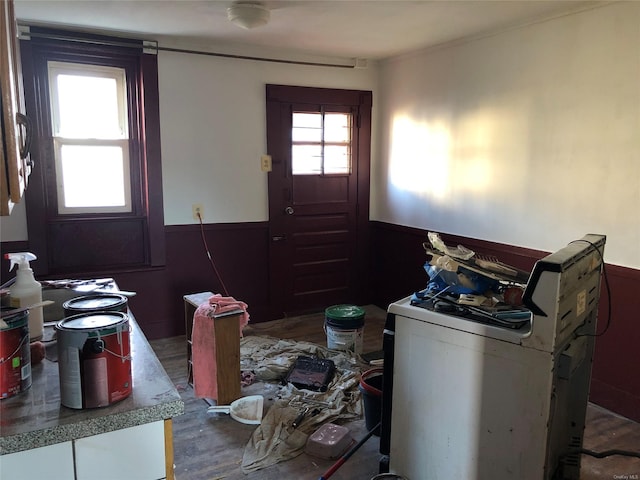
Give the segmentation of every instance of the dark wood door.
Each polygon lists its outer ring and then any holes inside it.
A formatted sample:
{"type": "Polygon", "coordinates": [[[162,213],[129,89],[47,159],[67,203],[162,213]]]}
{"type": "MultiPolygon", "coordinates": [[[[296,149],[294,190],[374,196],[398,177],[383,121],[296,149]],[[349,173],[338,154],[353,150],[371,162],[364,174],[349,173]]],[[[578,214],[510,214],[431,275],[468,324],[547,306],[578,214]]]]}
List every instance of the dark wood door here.
{"type": "Polygon", "coordinates": [[[272,159],[272,170],[269,174],[270,293],[275,315],[315,311],[337,303],[361,303],[366,292],[367,238],[369,187],[371,92],[267,85],[267,147],[272,159]]]}

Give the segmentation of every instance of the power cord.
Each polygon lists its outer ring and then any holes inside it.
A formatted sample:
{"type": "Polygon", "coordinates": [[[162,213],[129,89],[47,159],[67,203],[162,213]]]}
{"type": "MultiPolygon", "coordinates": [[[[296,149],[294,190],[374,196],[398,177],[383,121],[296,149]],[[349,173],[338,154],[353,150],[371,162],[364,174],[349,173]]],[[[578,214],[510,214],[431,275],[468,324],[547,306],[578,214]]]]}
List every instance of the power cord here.
{"type": "Polygon", "coordinates": [[[636,452],[616,449],[609,450],[601,452],[595,452],[591,450],[585,449],[584,448],[579,451],[579,453],[597,458],[603,458],[614,455],[627,456],[631,457],[640,458],[640,452],[636,452]]]}
{"type": "Polygon", "coordinates": [[[593,243],[588,240],[582,239],[578,239],[580,240],[575,240],[569,243],[570,244],[581,242],[587,243],[591,245],[598,254],[600,258],[602,266],[602,272],[604,280],[607,297],[608,306],[607,309],[607,316],[605,328],[602,332],[593,334],[587,334],[577,335],[580,336],[599,337],[604,335],[610,327],[611,323],[611,306],[612,302],[610,288],[608,280],[607,271],[602,252],[593,243]]]}
{"type": "Polygon", "coordinates": [[[207,256],[216,276],[222,287],[224,295],[228,297],[229,295],[228,291],[219,273],[211,254],[206,240],[202,218],[199,212],[197,214],[199,221],[202,239],[207,256]]]}

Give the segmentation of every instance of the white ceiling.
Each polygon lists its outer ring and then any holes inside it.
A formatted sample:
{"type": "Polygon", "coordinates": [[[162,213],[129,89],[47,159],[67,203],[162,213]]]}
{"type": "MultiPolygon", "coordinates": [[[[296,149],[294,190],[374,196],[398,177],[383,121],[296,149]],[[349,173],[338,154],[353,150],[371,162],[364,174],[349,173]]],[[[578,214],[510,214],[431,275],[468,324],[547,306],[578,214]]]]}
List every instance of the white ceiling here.
{"type": "Polygon", "coordinates": [[[17,19],[27,22],[105,31],[150,39],[175,38],[181,41],[211,42],[216,45],[251,45],[320,55],[368,59],[380,59],[464,38],[477,36],[595,6],[604,2],[569,0],[500,0],[442,0],[438,1],[374,0],[276,0],[263,2],[271,9],[271,21],[265,26],[246,31],[230,23],[226,16],[226,9],[233,2],[225,0],[14,0],[17,19]]]}

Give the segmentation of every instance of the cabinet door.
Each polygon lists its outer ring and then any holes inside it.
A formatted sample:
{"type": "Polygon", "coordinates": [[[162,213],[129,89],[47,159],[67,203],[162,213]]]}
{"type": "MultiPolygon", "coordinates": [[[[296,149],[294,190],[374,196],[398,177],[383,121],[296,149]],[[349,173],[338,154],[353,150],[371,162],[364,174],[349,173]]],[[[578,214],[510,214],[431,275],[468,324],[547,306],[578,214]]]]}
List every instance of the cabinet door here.
{"type": "Polygon", "coordinates": [[[0,456],[0,478],[11,480],[32,480],[36,479],[59,480],[67,480],[74,479],[74,473],[72,444],[71,441],[0,456]]]}
{"type": "Polygon", "coordinates": [[[76,469],[76,480],[106,480],[121,479],[154,480],[165,478],[165,450],[164,421],[160,421],[75,440],[76,469]]]}
{"type": "Polygon", "coordinates": [[[0,159],[3,164],[1,174],[5,176],[2,180],[2,202],[0,206],[0,214],[9,215],[13,204],[19,202],[26,187],[31,168],[29,161],[29,135],[28,120],[25,113],[17,28],[13,6],[13,0],[0,2],[0,96],[2,107],[2,146],[4,151],[0,159]]]}

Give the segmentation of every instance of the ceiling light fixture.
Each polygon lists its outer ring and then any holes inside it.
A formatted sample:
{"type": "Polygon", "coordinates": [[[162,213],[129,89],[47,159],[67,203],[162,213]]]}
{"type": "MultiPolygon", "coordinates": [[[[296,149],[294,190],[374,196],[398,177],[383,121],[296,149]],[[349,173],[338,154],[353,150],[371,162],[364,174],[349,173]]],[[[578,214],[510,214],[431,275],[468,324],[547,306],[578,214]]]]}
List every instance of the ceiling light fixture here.
{"type": "Polygon", "coordinates": [[[245,29],[252,29],[267,24],[270,18],[270,10],[260,2],[242,1],[234,2],[227,10],[227,14],[229,21],[245,29]]]}

